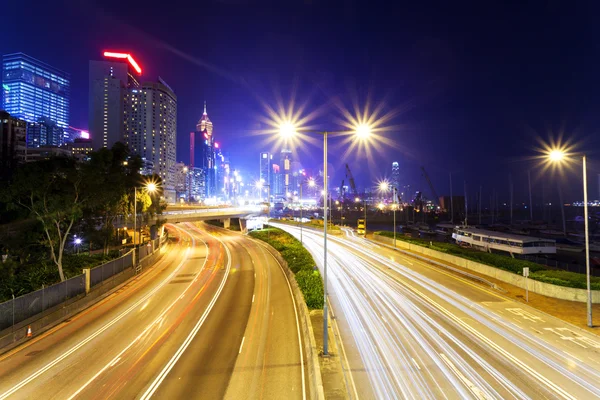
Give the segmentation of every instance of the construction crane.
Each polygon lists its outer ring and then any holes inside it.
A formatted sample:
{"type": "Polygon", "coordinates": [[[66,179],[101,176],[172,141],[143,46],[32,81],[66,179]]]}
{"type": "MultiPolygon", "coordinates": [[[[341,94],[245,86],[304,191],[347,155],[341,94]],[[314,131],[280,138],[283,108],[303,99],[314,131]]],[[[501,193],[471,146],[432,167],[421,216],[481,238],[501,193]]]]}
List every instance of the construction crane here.
{"type": "Polygon", "coordinates": [[[349,181],[352,191],[353,195],[358,198],[358,194],[353,176],[348,164],[345,164],[346,172],[346,177],[349,181]]]}
{"type": "Polygon", "coordinates": [[[428,175],[423,166],[421,168],[423,175],[425,178],[431,190],[434,200],[435,203],[439,203],[439,198],[428,175]]]}

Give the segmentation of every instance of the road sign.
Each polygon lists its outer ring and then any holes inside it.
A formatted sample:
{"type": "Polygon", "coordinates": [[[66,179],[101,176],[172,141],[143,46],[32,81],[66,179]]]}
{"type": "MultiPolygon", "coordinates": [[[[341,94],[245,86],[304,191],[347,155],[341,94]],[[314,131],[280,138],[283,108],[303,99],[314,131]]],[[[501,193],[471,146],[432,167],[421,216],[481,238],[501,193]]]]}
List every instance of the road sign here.
{"type": "Polygon", "coordinates": [[[528,302],[528,281],[527,279],[529,275],[529,267],[524,267],[523,270],[523,276],[525,277],[526,295],[526,302],[528,302]]]}

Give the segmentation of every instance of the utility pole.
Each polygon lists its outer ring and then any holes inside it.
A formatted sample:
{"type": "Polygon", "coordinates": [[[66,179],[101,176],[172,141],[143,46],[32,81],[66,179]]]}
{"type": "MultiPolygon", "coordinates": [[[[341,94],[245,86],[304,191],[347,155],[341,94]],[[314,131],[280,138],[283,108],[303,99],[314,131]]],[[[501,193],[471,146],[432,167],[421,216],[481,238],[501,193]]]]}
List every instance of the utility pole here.
{"type": "Polygon", "coordinates": [[[480,185],[479,198],[479,218],[479,224],[480,226],[482,222],[481,217],[482,219],[482,185],[480,185]]]}
{"type": "Polygon", "coordinates": [[[465,205],[465,216],[464,225],[467,226],[468,226],[468,208],[467,189],[467,185],[465,180],[464,183],[464,187],[465,205]]]}
{"type": "Polygon", "coordinates": [[[528,178],[529,196],[529,201],[530,217],[530,221],[533,221],[533,211],[532,196],[531,181],[531,177],[530,170],[528,170],[528,178]]]}
{"type": "Polygon", "coordinates": [[[567,231],[566,233],[566,225],[565,214],[563,197],[561,188],[559,183],[557,183],[557,186],[559,194],[559,199],[560,203],[562,220],[563,234],[566,238],[567,231]]]}
{"type": "Polygon", "coordinates": [[[513,187],[512,176],[513,175],[509,174],[510,196],[510,223],[512,226],[513,222],[513,187]]]}
{"type": "Polygon", "coordinates": [[[450,187],[450,205],[451,211],[450,222],[453,223],[453,218],[454,214],[453,209],[453,198],[452,185],[452,181],[451,172],[449,173],[450,187]]]}

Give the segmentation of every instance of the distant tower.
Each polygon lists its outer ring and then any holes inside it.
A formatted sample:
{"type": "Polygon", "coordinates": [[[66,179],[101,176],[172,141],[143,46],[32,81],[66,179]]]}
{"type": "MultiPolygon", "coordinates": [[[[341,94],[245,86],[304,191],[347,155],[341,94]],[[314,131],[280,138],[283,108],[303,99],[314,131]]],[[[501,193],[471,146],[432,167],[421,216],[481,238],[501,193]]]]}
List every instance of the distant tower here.
{"type": "Polygon", "coordinates": [[[399,188],[400,182],[400,174],[399,163],[395,161],[392,164],[392,176],[391,181],[392,185],[396,188],[399,188]]]}
{"type": "Polygon", "coordinates": [[[290,150],[284,149],[280,153],[280,165],[283,182],[282,183],[282,187],[283,191],[281,194],[286,197],[290,189],[291,183],[291,172],[292,154],[290,150]]]}
{"type": "Polygon", "coordinates": [[[203,114],[201,118],[196,126],[196,129],[198,132],[205,133],[208,135],[209,140],[213,133],[213,124],[208,117],[207,112],[206,101],[204,101],[204,110],[203,114]]]}
{"type": "Polygon", "coordinates": [[[259,174],[259,178],[263,181],[265,185],[269,185],[271,180],[270,173],[271,165],[271,155],[267,152],[260,152],[259,174]]]}

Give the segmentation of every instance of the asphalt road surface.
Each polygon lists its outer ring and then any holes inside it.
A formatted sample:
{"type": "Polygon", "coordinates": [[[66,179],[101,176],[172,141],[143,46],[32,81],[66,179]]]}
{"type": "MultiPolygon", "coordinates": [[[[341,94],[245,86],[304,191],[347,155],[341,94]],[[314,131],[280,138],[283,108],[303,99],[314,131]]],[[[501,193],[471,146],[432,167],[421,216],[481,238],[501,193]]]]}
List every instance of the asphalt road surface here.
{"type": "MultiPolygon", "coordinates": [[[[506,297],[491,288],[472,282],[392,250],[357,237],[347,230],[344,238],[328,235],[328,280],[334,331],[340,335],[343,351],[341,355],[347,370],[348,392],[352,398],[466,399],[592,399],[600,397],[600,341],[596,336],[506,297]]],[[[304,243],[322,269],[323,260],[323,234],[304,229],[304,243]]],[[[299,228],[283,225],[277,226],[299,237],[299,228]]]]}
{"type": "Polygon", "coordinates": [[[305,364],[295,304],[285,276],[277,261],[259,244],[239,234],[215,232],[207,235],[206,230],[216,231],[207,225],[201,230],[191,224],[169,226],[170,235],[179,237],[178,243],[170,246],[167,252],[155,266],[97,304],[51,330],[0,357],[0,398],[64,399],[147,398],[173,399],[184,398],[220,399],[225,397],[238,398],[241,392],[244,398],[305,398],[305,364]]]}

